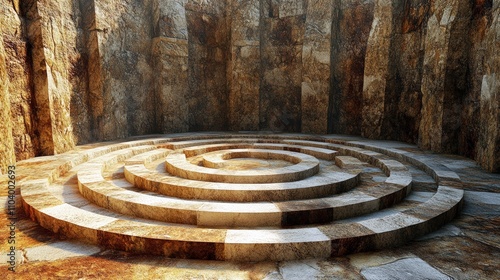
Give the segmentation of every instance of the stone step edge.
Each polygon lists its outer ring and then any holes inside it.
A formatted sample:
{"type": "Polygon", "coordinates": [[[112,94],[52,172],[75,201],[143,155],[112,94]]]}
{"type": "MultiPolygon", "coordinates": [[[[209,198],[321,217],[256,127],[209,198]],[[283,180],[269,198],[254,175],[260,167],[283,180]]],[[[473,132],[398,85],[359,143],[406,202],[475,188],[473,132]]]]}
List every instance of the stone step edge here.
{"type": "MultiPolygon", "coordinates": [[[[245,227],[268,226],[288,226],[321,223],[327,223],[335,220],[368,213],[386,208],[401,201],[411,190],[411,176],[406,185],[379,184],[382,188],[386,188],[392,192],[379,194],[381,197],[375,197],[368,194],[358,194],[356,202],[350,199],[348,203],[342,202],[343,196],[335,197],[330,202],[319,199],[315,206],[315,199],[299,208],[286,206],[302,202],[260,203],[256,204],[248,203],[220,203],[189,201],[178,199],[171,199],[146,195],[123,189],[105,181],[101,174],[95,172],[103,169],[95,163],[86,163],[90,166],[78,172],[78,183],[81,194],[92,202],[102,207],[124,214],[167,222],[182,223],[208,227],[245,227]],[[282,211],[286,208],[290,211],[282,211]]],[[[399,167],[394,173],[400,174],[403,167],[399,167]]],[[[387,167],[390,173],[392,167],[387,167]]]]}
{"type": "Polygon", "coordinates": [[[70,205],[61,201],[47,191],[49,184],[47,179],[24,182],[21,191],[22,203],[26,213],[43,227],[71,238],[77,238],[108,248],[142,253],[164,255],[168,257],[244,261],[262,261],[267,260],[278,261],[311,258],[321,258],[397,246],[412,239],[437,229],[456,215],[463,201],[463,191],[440,185],[435,195],[426,202],[400,213],[355,223],[325,225],[316,227],[293,229],[275,229],[271,230],[259,229],[207,229],[167,225],[153,225],[96,214],[70,205]]]}
{"type": "MultiPolygon", "coordinates": [[[[241,139],[240,142],[235,142],[236,139],[231,139],[230,145],[226,142],[217,144],[210,144],[194,146],[186,145],[186,147],[182,149],[186,157],[190,157],[197,156],[204,153],[217,151],[225,149],[260,149],[279,150],[297,152],[307,154],[323,160],[327,160],[329,161],[334,160],[336,151],[329,149],[285,144],[274,141],[270,141],[255,139],[241,139]]],[[[211,143],[208,139],[203,141],[207,143],[211,143]]]]}
{"type": "Polygon", "coordinates": [[[302,185],[309,181],[313,181],[314,176],[300,181],[281,183],[253,184],[216,183],[210,182],[204,185],[198,184],[198,181],[181,178],[176,178],[175,182],[171,182],[174,177],[149,170],[145,165],[165,156],[171,151],[167,149],[159,149],[143,155],[135,156],[129,159],[125,160],[124,173],[126,180],[135,186],[139,188],[168,196],[186,199],[237,202],[280,201],[318,198],[341,193],[353,189],[360,181],[361,169],[350,171],[355,173],[337,172],[338,176],[329,176],[321,171],[317,175],[321,180],[314,185],[306,186],[302,185]],[[240,191],[246,191],[242,195],[240,191]]]}
{"type": "Polygon", "coordinates": [[[136,140],[118,143],[112,142],[108,145],[102,147],[92,148],[88,150],[81,150],[84,146],[78,146],[79,150],[75,150],[60,154],[51,156],[37,157],[21,161],[17,163],[18,170],[20,170],[19,174],[19,182],[48,178],[51,183],[56,181],[61,175],[66,173],[73,168],[79,165],[92,160],[96,158],[110,153],[116,151],[139,146],[146,146],[150,145],[159,148],[164,147],[164,144],[170,142],[172,138],[160,138],[156,139],[136,140]],[[28,174],[22,174],[23,165],[29,165],[29,170],[33,170],[33,164],[50,157],[50,163],[46,164],[41,164],[35,168],[40,172],[31,172],[28,174]]]}
{"type": "MultiPolygon", "coordinates": [[[[354,239],[348,239],[342,239],[346,242],[332,242],[332,248],[335,248],[336,248],[339,254],[350,253],[359,251],[364,246],[354,246],[351,244],[361,244],[354,239]]],[[[64,159],[72,158],[77,155],[73,154],[66,154],[64,158],[59,157],[59,162],[63,163],[59,165],[56,173],[65,173],[64,169],[71,169],[72,165],[77,161],[68,161],[64,159]]],[[[463,190],[460,200],[456,204],[452,205],[446,213],[454,212],[451,210],[457,211],[463,200],[463,190]]],[[[47,184],[54,179],[54,174],[50,174],[49,178],[37,180],[42,181],[47,184]]],[[[451,215],[444,215],[442,214],[432,218],[433,220],[437,220],[442,221],[444,216],[447,218],[451,215]]],[[[36,212],[36,208],[33,208],[30,204],[26,203],[24,196],[22,196],[23,205],[27,208],[34,209],[36,212]]],[[[187,254],[183,256],[186,257],[200,258],[200,256],[195,256],[195,254],[187,254]]],[[[178,250],[176,254],[174,251],[171,255],[182,254],[178,250]]],[[[30,178],[26,178],[28,179],[23,180],[24,184],[28,181],[30,181],[30,178]]],[[[21,189],[21,195],[24,191],[20,183],[21,189]]],[[[441,185],[438,189],[438,193],[442,189],[441,185]]],[[[411,157],[411,154],[409,154],[405,157],[411,157]]],[[[335,250],[332,249],[332,256],[335,250]]],[[[213,135],[209,135],[208,137],[213,137],[213,135]]],[[[32,178],[33,182],[38,181],[33,179],[32,178]]],[[[438,175],[433,175],[435,176],[439,178],[438,175]]],[[[457,189],[452,188],[453,191],[457,189]]],[[[444,220],[445,223],[448,220],[444,220]]],[[[426,163],[421,163],[424,165],[426,163]]],[[[271,251],[271,256],[273,253],[271,251]]]]}
{"type": "Polygon", "coordinates": [[[168,154],[165,163],[166,170],[173,175],[187,179],[211,182],[242,183],[275,183],[296,181],[304,179],[314,175],[319,172],[319,160],[311,156],[304,154],[288,151],[277,151],[269,152],[266,150],[255,149],[254,152],[255,155],[270,153],[274,154],[278,157],[284,156],[290,161],[297,162],[293,165],[269,170],[255,171],[257,170],[230,170],[216,169],[195,165],[188,162],[185,153],[173,152],[168,154]]]}

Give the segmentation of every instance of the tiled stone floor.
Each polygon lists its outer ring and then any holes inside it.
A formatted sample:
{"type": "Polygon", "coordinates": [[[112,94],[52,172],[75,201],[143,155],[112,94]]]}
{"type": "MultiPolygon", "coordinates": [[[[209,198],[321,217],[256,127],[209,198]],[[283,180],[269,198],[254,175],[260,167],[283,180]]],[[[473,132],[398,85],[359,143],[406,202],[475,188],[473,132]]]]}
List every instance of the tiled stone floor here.
{"type": "MultiPolygon", "coordinates": [[[[278,262],[255,262],[251,263],[169,259],[163,257],[142,255],[109,250],[62,237],[42,228],[27,218],[19,207],[17,209],[16,233],[17,263],[15,274],[8,271],[7,256],[9,245],[6,237],[0,240],[0,269],[7,279],[500,279],[500,174],[492,174],[484,172],[472,161],[461,157],[448,155],[438,155],[422,152],[410,145],[401,144],[401,148],[406,148],[418,153],[438,164],[443,164],[458,174],[464,183],[465,201],[463,210],[457,218],[437,231],[397,248],[350,255],[336,258],[278,262]]],[[[426,199],[429,191],[435,191],[432,181],[424,172],[409,166],[414,182],[413,200],[426,199]]],[[[5,225],[0,228],[0,236],[7,237],[9,233],[6,210],[7,196],[7,183],[3,181],[0,193],[2,201],[0,216],[5,225]]],[[[370,145],[384,145],[384,142],[363,140],[359,138],[359,142],[370,145]]],[[[16,205],[21,206],[18,192],[16,205]]]]}

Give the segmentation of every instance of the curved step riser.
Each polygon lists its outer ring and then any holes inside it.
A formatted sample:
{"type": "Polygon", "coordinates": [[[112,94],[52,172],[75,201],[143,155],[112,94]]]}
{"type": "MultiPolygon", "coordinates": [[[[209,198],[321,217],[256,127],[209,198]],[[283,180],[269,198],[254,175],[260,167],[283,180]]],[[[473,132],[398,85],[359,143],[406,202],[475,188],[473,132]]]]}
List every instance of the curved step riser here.
{"type": "MultiPolygon", "coordinates": [[[[241,261],[278,261],[311,258],[322,258],[398,246],[416,237],[433,231],[452,219],[458,212],[463,202],[463,191],[453,187],[461,184],[460,178],[446,167],[425,161],[407,152],[380,147],[355,147],[361,144],[309,136],[267,135],[257,141],[274,141],[278,144],[301,145],[323,149],[337,150],[340,157],[351,156],[379,167],[388,176],[385,182],[368,187],[362,187],[334,196],[321,198],[313,204],[304,203],[315,199],[298,202],[287,201],[272,203],[280,214],[272,217],[275,228],[250,228],[246,229],[204,228],[184,224],[180,221],[174,224],[152,221],[134,217],[140,212],[157,211],[162,202],[161,197],[149,196],[144,204],[153,208],[138,208],[131,191],[117,186],[104,179],[102,171],[126,159],[126,166],[143,166],[154,159],[155,149],[160,145],[170,148],[188,147],[199,144],[210,145],[240,138],[256,139],[260,137],[255,135],[189,135],[191,136],[137,141],[84,150],[65,155],[52,156],[50,162],[40,166],[40,172],[22,176],[19,185],[21,189],[22,203],[26,213],[43,227],[71,238],[77,238],[112,249],[162,255],[169,257],[241,261]],[[400,202],[411,190],[411,175],[406,167],[398,162],[402,157],[416,163],[439,182],[437,192],[427,201],[387,212],[386,214],[340,222],[329,222],[335,219],[376,211],[400,202]],[[90,204],[80,208],[52,193],[61,188],[78,188],[78,184],[84,194],[90,197],[100,193],[102,197],[93,198],[106,206],[126,209],[131,216],[124,216],[90,204]],[[78,183],[63,183],[73,181],[68,179],[78,174],[78,183]],[[298,224],[302,226],[291,228],[279,228],[298,224]],[[323,223],[315,226],[304,226],[310,223],[323,223]],[[84,165],[80,165],[87,160],[91,160],[84,165]]],[[[230,216],[245,213],[245,211],[220,211],[226,203],[205,201],[205,207],[217,207],[218,211],[201,211],[192,207],[197,201],[184,200],[190,203],[183,212],[195,211],[191,218],[196,225],[205,223],[217,227],[220,220],[236,218],[230,216]],[[204,216],[199,213],[210,213],[204,216]]],[[[338,158],[338,164],[353,169],[359,164],[347,158],[338,158]]],[[[274,211],[261,211],[259,215],[266,215],[274,211]]],[[[261,218],[256,215],[254,219],[260,223],[261,218]]],[[[257,203],[238,203],[253,206],[257,203]]]]}
{"type": "MultiPolygon", "coordinates": [[[[335,220],[365,214],[385,208],[401,201],[410,190],[411,176],[404,181],[408,185],[384,184],[371,188],[367,194],[365,201],[346,202],[342,197],[330,199],[332,201],[313,200],[295,203],[286,202],[278,203],[254,203],[244,204],[216,203],[166,199],[139,194],[119,188],[104,180],[100,173],[104,167],[92,166],[97,163],[88,163],[89,167],[78,173],[78,182],[80,190],[83,196],[100,206],[124,214],[167,222],[182,223],[208,227],[243,227],[290,226],[323,223],[331,222],[335,220]],[[92,174],[91,170],[100,171],[92,174]]],[[[407,172],[406,168],[393,163],[387,167],[382,159],[370,159],[379,163],[391,174],[388,180],[396,173],[407,172]]],[[[368,157],[381,156],[370,152],[361,150],[352,154],[361,154],[368,157]]],[[[115,158],[109,157],[109,161],[116,162],[115,158]]],[[[103,166],[109,163],[103,162],[103,166]]]]}

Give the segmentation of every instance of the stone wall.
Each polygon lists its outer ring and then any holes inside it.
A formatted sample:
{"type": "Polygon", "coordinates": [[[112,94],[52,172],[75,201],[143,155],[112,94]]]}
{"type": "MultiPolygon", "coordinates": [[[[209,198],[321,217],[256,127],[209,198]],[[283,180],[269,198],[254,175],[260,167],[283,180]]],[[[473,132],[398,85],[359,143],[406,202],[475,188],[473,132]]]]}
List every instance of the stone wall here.
{"type": "Polygon", "coordinates": [[[153,19],[154,35],[152,42],[152,54],[154,70],[158,76],[154,79],[155,83],[155,87],[154,100],[156,104],[155,111],[155,118],[158,129],[162,132],[176,131],[181,132],[189,131],[188,98],[189,91],[188,76],[188,33],[185,6],[188,0],[171,1],[173,0],[154,0],[154,15],[153,19]]]}
{"type": "Polygon", "coordinates": [[[189,129],[197,131],[218,130],[226,130],[229,124],[228,117],[228,85],[226,75],[226,70],[228,58],[229,40],[229,30],[226,20],[226,0],[189,0],[186,5],[186,15],[188,36],[188,78],[189,88],[187,101],[189,113],[189,129]]]}
{"type": "Polygon", "coordinates": [[[498,70],[499,66],[499,0],[404,0],[146,0],[105,1],[101,0],[32,0],[16,1],[0,0],[0,95],[0,114],[5,121],[0,124],[0,155],[5,159],[0,167],[4,171],[9,162],[40,155],[64,152],[79,144],[145,134],[209,130],[264,130],[311,133],[338,133],[418,143],[420,147],[438,152],[459,153],[475,159],[489,171],[500,171],[499,98],[498,70]]]}
{"type": "Polygon", "coordinates": [[[229,126],[231,130],[244,130],[255,131],[259,130],[260,80],[261,66],[260,43],[261,39],[260,30],[260,15],[261,13],[260,0],[233,0],[228,7],[228,14],[233,16],[227,18],[230,26],[230,55],[228,63],[227,75],[229,88],[229,126]]]}
{"type": "MultiPolygon", "coordinates": [[[[90,62],[92,71],[100,77],[93,77],[93,84],[96,88],[91,98],[99,100],[99,106],[89,108],[93,113],[92,125],[94,137],[100,140],[108,140],[155,132],[154,116],[155,103],[152,97],[154,92],[153,71],[151,60],[151,39],[153,35],[153,30],[151,18],[153,12],[152,1],[128,0],[121,1],[93,0],[94,4],[93,24],[90,29],[85,30],[93,40],[98,40],[90,47],[98,49],[88,49],[93,55],[90,62]]],[[[81,4],[89,1],[82,0],[81,4]]]]}
{"type": "Polygon", "coordinates": [[[0,41],[2,45],[0,48],[0,96],[2,122],[0,123],[1,135],[1,155],[2,159],[1,166],[4,172],[6,169],[6,165],[14,163],[16,159],[20,160],[29,158],[39,154],[39,138],[35,133],[37,126],[37,122],[35,118],[32,85],[33,77],[31,67],[32,63],[29,46],[26,37],[24,26],[26,21],[20,16],[22,7],[18,1],[0,0],[0,12],[2,15],[0,19],[1,32],[0,41]]]}
{"type": "Polygon", "coordinates": [[[363,111],[361,109],[363,105],[363,87],[366,51],[371,28],[374,17],[374,1],[348,0],[335,0],[332,25],[332,61],[330,69],[331,81],[331,89],[329,103],[329,132],[360,135],[361,134],[363,111]]]}
{"type": "Polygon", "coordinates": [[[500,84],[500,58],[498,51],[500,48],[500,1],[477,1],[476,7],[480,10],[481,24],[478,24],[476,31],[480,36],[479,41],[481,52],[475,59],[476,63],[480,65],[476,72],[475,77],[480,78],[481,82],[480,95],[480,116],[479,121],[472,119],[471,123],[476,123],[479,128],[479,134],[477,148],[477,160],[485,169],[499,172],[500,168],[500,84]]]}
{"type": "MultiPolygon", "coordinates": [[[[16,90],[15,86],[11,81],[16,75],[20,75],[19,70],[23,71],[25,63],[19,63],[19,59],[10,61],[13,53],[15,54],[18,46],[22,46],[20,52],[25,53],[26,49],[24,43],[17,34],[20,33],[21,21],[15,8],[19,9],[6,0],[1,0],[0,5],[0,12],[4,15],[0,19],[0,24],[2,27],[2,33],[0,37],[0,116],[2,121],[0,124],[0,135],[3,135],[0,139],[0,156],[2,160],[0,163],[0,174],[6,171],[8,166],[15,163],[15,157],[17,152],[22,156],[26,156],[26,152],[15,148],[20,146],[19,141],[14,144],[14,137],[20,134],[18,131],[13,130],[13,122],[17,119],[11,116],[11,108],[17,106],[16,102],[11,102],[12,97],[10,95],[10,90],[16,90]],[[11,54],[7,53],[10,48],[11,54]]],[[[22,114],[17,118],[23,118],[22,114]]],[[[31,139],[31,135],[27,136],[31,139]]]]}

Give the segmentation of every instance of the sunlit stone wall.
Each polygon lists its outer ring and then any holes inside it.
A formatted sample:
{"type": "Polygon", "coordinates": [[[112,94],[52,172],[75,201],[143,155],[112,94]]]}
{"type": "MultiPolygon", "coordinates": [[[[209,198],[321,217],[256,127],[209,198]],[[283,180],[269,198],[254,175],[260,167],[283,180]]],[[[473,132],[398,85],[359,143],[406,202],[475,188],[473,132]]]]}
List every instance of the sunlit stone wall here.
{"type": "Polygon", "coordinates": [[[0,153],[5,162],[67,151],[78,144],[144,134],[209,130],[266,130],[291,132],[351,134],[380,139],[389,139],[418,143],[422,148],[440,152],[459,153],[475,159],[490,172],[500,170],[499,101],[499,0],[452,1],[430,0],[248,0],[137,0],[115,1],[93,0],[34,0],[16,1],[0,0],[0,77],[1,133],[0,153]]]}

